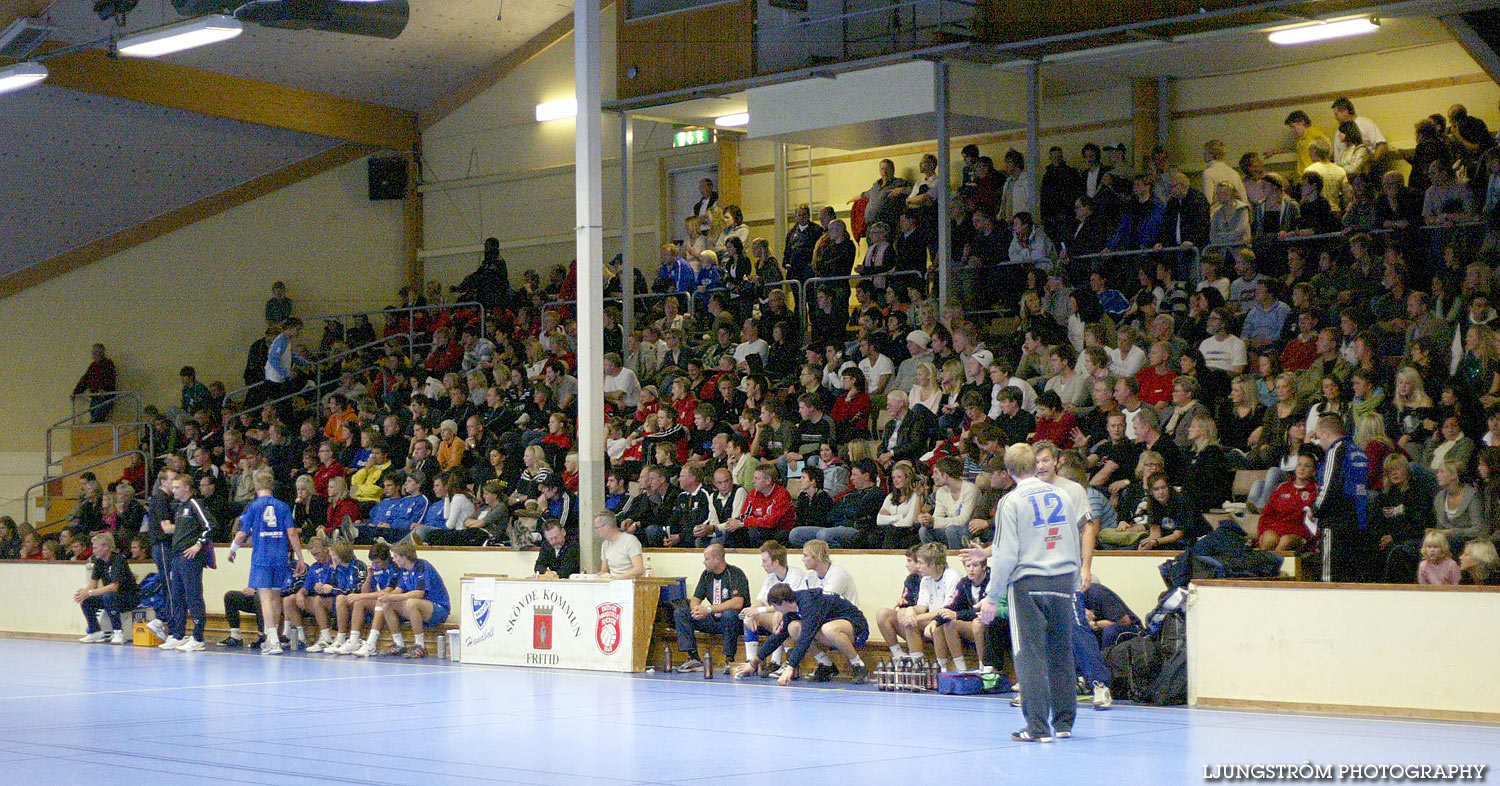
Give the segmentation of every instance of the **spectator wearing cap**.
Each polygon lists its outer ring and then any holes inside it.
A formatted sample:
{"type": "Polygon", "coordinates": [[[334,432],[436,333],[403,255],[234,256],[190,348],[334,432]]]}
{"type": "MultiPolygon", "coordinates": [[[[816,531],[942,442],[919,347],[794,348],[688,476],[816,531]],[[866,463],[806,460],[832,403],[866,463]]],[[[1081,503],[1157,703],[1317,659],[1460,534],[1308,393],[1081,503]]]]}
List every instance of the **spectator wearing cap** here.
{"type": "Polygon", "coordinates": [[[441,470],[453,470],[461,467],[464,453],[467,447],[465,441],[458,436],[458,424],[452,419],[441,421],[438,430],[439,442],[436,459],[441,470]]]}
{"type": "Polygon", "coordinates": [[[932,363],[932,354],[929,349],[932,340],[927,332],[919,328],[909,332],[905,338],[909,357],[901,362],[887,386],[888,390],[898,390],[909,392],[916,383],[916,372],[918,367],[924,363],[932,363]]]}

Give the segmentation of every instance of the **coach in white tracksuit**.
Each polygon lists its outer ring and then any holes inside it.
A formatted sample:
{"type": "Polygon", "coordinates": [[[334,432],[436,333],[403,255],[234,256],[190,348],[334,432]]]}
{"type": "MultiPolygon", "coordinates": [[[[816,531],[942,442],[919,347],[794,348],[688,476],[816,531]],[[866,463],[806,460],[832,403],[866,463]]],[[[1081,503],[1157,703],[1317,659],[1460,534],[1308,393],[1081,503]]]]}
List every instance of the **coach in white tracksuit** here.
{"type": "Polygon", "coordinates": [[[980,606],[981,620],[990,621],[998,609],[993,599],[1009,591],[1009,616],[1017,678],[1023,686],[1022,707],[1028,728],[1011,735],[1013,740],[1050,742],[1053,736],[1070,737],[1076,711],[1075,667],[1073,653],[1074,599],[1080,562],[1080,544],[1075,504],[1055,486],[1035,477],[1036,458],[1032,446],[1023,443],[1010,446],[1005,453],[1005,466],[1017,486],[1003,498],[997,512],[997,528],[987,597],[980,606]]]}

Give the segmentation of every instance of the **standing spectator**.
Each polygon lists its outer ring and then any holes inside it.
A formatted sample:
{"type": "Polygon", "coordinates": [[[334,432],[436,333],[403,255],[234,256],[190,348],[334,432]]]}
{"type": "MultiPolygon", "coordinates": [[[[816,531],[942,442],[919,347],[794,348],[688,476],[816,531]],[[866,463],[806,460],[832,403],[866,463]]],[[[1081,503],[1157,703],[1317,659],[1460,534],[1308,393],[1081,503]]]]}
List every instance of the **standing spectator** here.
{"type": "Polygon", "coordinates": [[[1003,161],[1005,179],[1002,189],[999,207],[997,214],[1008,225],[1017,214],[1024,212],[1034,216],[1038,214],[1038,202],[1035,183],[1032,177],[1026,170],[1026,162],[1024,157],[1019,151],[1012,149],[1005,153],[1003,161]]]}
{"type": "Polygon", "coordinates": [[[1228,185],[1232,190],[1232,201],[1246,204],[1250,202],[1245,185],[1239,172],[1226,163],[1227,147],[1223,141],[1218,139],[1212,139],[1204,144],[1203,155],[1206,166],[1203,172],[1203,194],[1208,201],[1216,201],[1219,185],[1228,185]]]}
{"type": "MultiPolygon", "coordinates": [[[[1382,169],[1387,152],[1387,143],[1385,137],[1376,123],[1367,116],[1358,116],[1351,101],[1345,97],[1338,97],[1331,106],[1334,118],[1339,125],[1351,121],[1355,123],[1363,142],[1369,145],[1371,149],[1370,159],[1376,168],[1382,169]]],[[[1333,159],[1338,161],[1342,158],[1345,146],[1342,140],[1337,139],[1333,140],[1333,159]]]]}
{"type": "Polygon", "coordinates": [[[730,674],[729,663],[735,658],[742,627],[739,612],[746,606],[749,596],[748,579],[743,570],[726,562],[724,548],[721,544],[710,544],[703,550],[704,569],[689,601],[675,607],[674,616],[678,650],[687,655],[687,660],[677,668],[678,673],[699,672],[706,668],[700,659],[695,636],[695,632],[718,633],[723,637],[724,664],[723,673],[730,674]]]}
{"type": "Polygon", "coordinates": [[[117,377],[115,363],[106,355],[105,346],[101,343],[95,343],[91,350],[91,362],[83,376],[77,382],[72,392],[74,398],[84,395],[88,396],[91,422],[98,423],[107,421],[115,403],[114,393],[117,389],[117,377]]]}
{"type": "MultiPolygon", "coordinates": [[[[1042,176],[1041,185],[1040,204],[1042,223],[1049,236],[1055,241],[1064,237],[1071,220],[1075,201],[1085,194],[1085,185],[1083,177],[1078,170],[1067,164],[1061,147],[1053,146],[1048,150],[1049,162],[1042,176]]],[[[1097,190],[1098,151],[1095,147],[1093,160],[1089,162],[1097,190]]],[[[1094,192],[1090,191],[1087,195],[1092,196],[1094,192]]]]}
{"type": "Polygon", "coordinates": [[[1301,172],[1306,170],[1312,163],[1310,147],[1315,141],[1322,140],[1331,143],[1327,132],[1313,124],[1307,113],[1301,110],[1293,110],[1284,121],[1291,134],[1291,141],[1282,147],[1268,150],[1264,153],[1266,158],[1291,152],[1295,153],[1297,158],[1296,171],[1301,172]]]}
{"type": "Polygon", "coordinates": [[[1353,443],[1344,420],[1335,414],[1321,417],[1316,426],[1315,437],[1325,452],[1318,485],[1318,494],[1313,507],[1313,517],[1324,537],[1331,538],[1331,561],[1325,564],[1325,570],[1330,572],[1333,581],[1361,581],[1368,563],[1365,531],[1366,521],[1368,461],[1363,451],[1353,443]]]}
{"type": "Polygon", "coordinates": [[[822,227],[810,220],[810,207],[803,204],[796,209],[794,224],[788,231],[782,257],[789,277],[803,282],[813,275],[813,251],[824,231],[822,227]]]}
{"type": "MultiPolygon", "coordinates": [[[[905,198],[911,188],[911,181],[895,176],[895,163],[889,159],[882,159],[879,163],[879,177],[861,197],[868,200],[865,210],[865,226],[871,226],[877,222],[883,222],[888,226],[894,226],[905,204],[905,198]]],[[[846,271],[837,275],[848,275],[846,271]]],[[[851,205],[857,200],[850,200],[851,205]]]]}
{"type": "Polygon", "coordinates": [[[271,296],[266,302],[264,308],[264,317],[268,326],[278,325],[291,318],[293,310],[293,301],[288,297],[285,284],[281,281],[275,281],[271,289],[271,296]]]}

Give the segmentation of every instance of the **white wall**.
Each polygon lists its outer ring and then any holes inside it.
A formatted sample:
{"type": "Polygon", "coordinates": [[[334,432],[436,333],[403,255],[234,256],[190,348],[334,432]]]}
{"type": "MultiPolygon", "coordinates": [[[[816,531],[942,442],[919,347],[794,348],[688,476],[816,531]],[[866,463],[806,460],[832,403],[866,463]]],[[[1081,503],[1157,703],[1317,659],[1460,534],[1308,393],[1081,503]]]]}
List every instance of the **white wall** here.
{"type": "Polygon", "coordinates": [[[22,497],[25,489],[42,478],[44,456],[43,452],[21,451],[19,452],[0,452],[0,515],[11,516],[17,523],[24,520],[24,501],[22,497]]]}
{"type": "Polygon", "coordinates": [[[222,380],[230,390],[240,387],[246,349],[264,331],[263,308],[272,280],[285,280],[298,314],[375,308],[392,301],[401,281],[402,203],[368,201],[366,163],[360,160],[291,186],[21,292],[0,302],[0,357],[6,358],[6,384],[0,387],[0,450],[41,451],[45,426],[69,414],[69,392],[88,364],[90,346],[96,341],[105,343],[119,370],[119,389],[142,392],[147,403],[172,404],[180,397],[177,371],[182,364],[195,365],[201,381],[222,380]]]}
{"type": "Polygon", "coordinates": [[[1494,677],[1495,652],[1500,651],[1500,633],[1492,622],[1500,617],[1500,591],[1408,586],[1332,587],[1304,583],[1223,586],[1210,582],[1195,585],[1188,612],[1189,701],[1197,704],[1452,717],[1477,717],[1500,721],[1500,680],[1494,677]]]}

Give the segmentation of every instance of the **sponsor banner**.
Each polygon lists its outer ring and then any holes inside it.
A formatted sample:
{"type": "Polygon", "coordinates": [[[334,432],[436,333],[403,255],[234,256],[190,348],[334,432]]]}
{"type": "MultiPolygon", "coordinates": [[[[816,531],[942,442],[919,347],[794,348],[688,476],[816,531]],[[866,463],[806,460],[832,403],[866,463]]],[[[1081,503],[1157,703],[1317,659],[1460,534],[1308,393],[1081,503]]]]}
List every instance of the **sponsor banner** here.
{"type": "Polygon", "coordinates": [[[633,582],[509,580],[466,578],[462,581],[460,630],[462,661],[468,663],[620,671],[631,671],[633,644],[633,582]]]}

